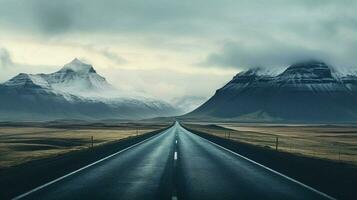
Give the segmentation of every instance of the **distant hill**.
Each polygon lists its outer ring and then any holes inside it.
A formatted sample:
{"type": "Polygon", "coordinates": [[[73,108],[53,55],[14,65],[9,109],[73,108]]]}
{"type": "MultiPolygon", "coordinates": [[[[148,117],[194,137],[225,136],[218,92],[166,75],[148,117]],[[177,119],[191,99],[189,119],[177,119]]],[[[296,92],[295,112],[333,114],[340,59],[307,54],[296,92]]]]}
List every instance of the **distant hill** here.
{"type": "Polygon", "coordinates": [[[75,59],[56,72],[49,74],[27,74],[21,73],[4,83],[0,85],[0,120],[11,120],[22,121],[68,119],[141,119],[162,116],[172,116],[179,112],[168,103],[156,99],[141,97],[125,97],[111,85],[107,82],[105,78],[96,73],[92,65],[87,64],[75,59]]]}
{"type": "Polygon", "coordinates": [[[302,122],[357,122],[357,77],[354,73],[346,74],[342,74],[337,72],[332,68],[323,62],[315,61],[309,61],[293,64],[281,73],[276,75],[266,74],[262,68],[255,68],[239,73],[229,82],[223,87],[216,91],[215,95],[201,106],[184,116],[186,118],[199,119],[215,119],[226,120],[249,121],[255,122],[260,121],[266,121],[273,122],[277,121],[302,122]]]}

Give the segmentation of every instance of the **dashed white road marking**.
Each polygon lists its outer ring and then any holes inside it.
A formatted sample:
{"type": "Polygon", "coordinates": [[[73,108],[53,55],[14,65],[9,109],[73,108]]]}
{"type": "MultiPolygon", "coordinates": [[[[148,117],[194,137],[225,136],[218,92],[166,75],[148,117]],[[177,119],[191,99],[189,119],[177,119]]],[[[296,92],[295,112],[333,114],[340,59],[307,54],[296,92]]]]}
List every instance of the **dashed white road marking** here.
{"type": "Polygon", "coordinates": [[[177,160],[177,152],[175,150],[174,156],[174,160],[177,160]]]}

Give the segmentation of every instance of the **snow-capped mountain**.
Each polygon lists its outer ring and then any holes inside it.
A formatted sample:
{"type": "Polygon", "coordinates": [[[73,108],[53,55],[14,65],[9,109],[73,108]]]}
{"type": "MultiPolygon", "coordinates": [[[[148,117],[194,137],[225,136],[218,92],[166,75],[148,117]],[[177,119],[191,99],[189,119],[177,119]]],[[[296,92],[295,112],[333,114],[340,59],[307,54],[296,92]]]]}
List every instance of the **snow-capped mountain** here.
{"type": "Polygon", "coordinates": [[[115,90],[105,79],[105,78],[97,74],[92,65],[86,64],[80,61],[76,58],[71,62],[67,64],[61,69],[55,73],[47,74],[27,74],[21,73],[3,84],[4,86],[15,87],[35,87],[50,90],[55,93],[62,94],[69,94],[79,96],[88,97],[103,96],[102,93],[109,92],[114,92],[115,90]]]}
{"type": "Polygon", "coordinates": [[[208,101],[184,117],[202,117],[204,116],[212,118],[248,121],[281,121],[304,122],[352,122],[357,120],[357,76],[352,74],[347,74],[343,75],[323,62],[315,61],[308,61],[294,64],[278,75],[263,74],[260,68],[255,68],[239,73],[229,82],[215,93],[208,101]]]}
{"type": "Polygon", "coordinates": [[[62,92],[67,92],[67,93],[88,96],[94,95],[92,94],[104,91],[110,91],[114,89],[106,80],[105,78],[97,74],[93,67],[91,65],[83,63],[77,59],[75,59],[70,63],[65,65],[62,69],[57,72],[48,75],[44,74],[39,75],[44,79],[50,84],[53,89],[62,92]]]}
{"type": "Polygon", "coordinates": [[[27,74],[21,73],[4,83],[0,85],[0,119],[5,120],[47,120],[68,118],[85,119],[139,119],[163,116],[169,116],[177,114],[178,111],[169,104],[165,102],[151,98],[141,97],[123,97],[121,92],[108,83],[105,78],[96,73],[92,65],[86,64],[76,58],[58,71],[50,74],[27,74]]]}

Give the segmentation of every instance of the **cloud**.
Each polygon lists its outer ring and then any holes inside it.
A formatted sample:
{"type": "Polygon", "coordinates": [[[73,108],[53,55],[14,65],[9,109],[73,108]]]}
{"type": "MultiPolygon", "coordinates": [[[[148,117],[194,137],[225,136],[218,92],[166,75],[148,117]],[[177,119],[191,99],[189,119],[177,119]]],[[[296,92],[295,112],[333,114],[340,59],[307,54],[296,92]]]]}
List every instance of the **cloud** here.
{"type": "Polygon", "coordinates": [[[329,59],[328,53],[320,50],[314,49],[310,49],[306,47],[302,46],[290,45],[276,41],[272,42],[272,40],[257,44],[253,44],[240,42],[228,42],[221,48],[219,52],[208,55],[206,59],[199,65],[204,66],[210,66],[227,67],[234,68],[245,69],[257,66],[266,67],[279,67],[286,66],[293,63],[305,60],[319,60],[328,61],[329,59]]]}
{"type": "MultiPolygon", "coordinates": [[[[68,41],[62,42],[54,41],[51,45],[55,45],[59,44],[68,47],[76,49],[80,49],[84,51],[90,52],[96,54],[109,60],[115,64],[118,65],[124,64],[128,63],[128,60],[120,55],[110,47],[107,47],[110,45],[104,45],[99,43],[99,44],[91,42],[68,41]]],[[[86,59],[86,58],[82,56],[81,58],[87,60],[85,61],[90,62],[91,59],[86,59]]],[[[77,55],[73,55],[73,57],[79,56],[77,55]]]]}
{"type": "Polygon", "coordinates": [[[138,73],[135,69],[157,69],[157,71],[143,72],[148,80],[139,85],[136,80],[127,83],[128,87],[134,85],[136,90],[147,90],[164,98],[181,95],[192,95],[201,92],[201,97],[216,89],[218,83],[224,83],[226,78],[241,69],[256,65],[271,66],[287,65],[297,60],[314,58],[323,60],[336,66],[357,66],[357,0],[269,0],[182,0],[178,1],[158,0],[147,1],[139,0],[63,0],[59,1],[37,0],[16,1],[12,0],[0,0],[0,40],[9,48],[16,61],[38,64],[56,54],[60,57],[86,57],[98,66],[108,66],[108,79],[116,80],[121,73],[113,64],[125,64],[122,68],[132,67],[132,73],[138,73]],[[41,53],[26,50],[22,43],[30,41],[39,45],[47,43],[41,53]],[[190,85],[198,77],[215,79],[215,83],[200,85],[190,85]],[[177,88],[186,83],[191,92],[173,90],[168,87],[177,84],[177,88]],[[178,71],[193,72],[198,76],[189,77],[177,74],[178,71]],[[157,89],[156,84],[163,79],[162,84],[168,86],[157,89]],[[227,74],[216,79],[217,74],[227,74]],[[172,70],[172,73],[162,73],[166,70],[172,70]],[[192,63],[200,62],[200,67],[192,63]],[[71,44],[76,43],[84,47],[71,44]],[[85,45],[91,43],[91,47],[85,45]],[[211,74],[205,74],[208,70],[211,74]]]}
{"type": "Polygon", "coordinates": [[[248,28],[273,28],[288,22],[293,25],[300,22],[308,24],[319,21],[334,22],[336,17],[341,16],[356,19],[354,12],[357,3],[352,0],[342,0],[338,1],[328,0],[323,1],[299,0],[292,0],[288,2],[280,0],[273,0],[268,2],[260,0],[223,0],[219,1],[213,0],[178,1],[156,0],[148,2],[140,0],[123,1],[111,0],[103,0],[99,2],[95,0],[65,0],[59,1],[37,0],[18,1],[8,0],[1,0],[0,5],[0,24],[23,30],[39,32],[50,35],[61,33],[76,32],[91,32],[133,33],[137,34],[146,33],[177,35],[195,35],[225,33],[235,29],[240,30],[248,28]]]}
{"type": "Polygon", "coordinates": [[[172,101],[171,101],[173,105],[183,112],[180,114],[185,114],[192,111],[197,108],[209,99],[207,97],[197,96],[184,96],[173,99],[172,101]]]}
{"type": "MultiPolygon", "coordinates": [[[[114,63],[114,64],[119,65],[127,63],[128,61],[115,53],[111,51],[106,48],[102,49],[99,48],[99,49],[92,46],[90,47],[88,46],[87,50],[88,50],[95,53],[100,55],[114,63]]],[[[81,57],[85,62],[90,63],[91,63],[90,60],[92,60],[85,57],[81,57]]]]}
{"type": "Polygon", "coordinates": [[[34,19],[41,30],[47,33],[52,34],[62,33],[68,31],[72,26],[80,9],[79,4],[75,3],[71,3],[67,1],[60,2],[56,2],[44,0],[38,0],[29,5],[29,7],[32,10],[34,19]]]}
{"type": "Polygon", "coordinates": [[[189,21],[190,17],[197,15],[196,10],[197,3],[191,2],[180,2],[161,0],[153,1],[149,3],[138,0],[127,1],[105,0],[99,2],[95,0],[66,0],[58,1],[36,0],[29,0],[20,3],[9,0],[2,0],[0,3],[0,23],[16,29],[38,32],[49,35],[54,35],[71,31],[76,32],[86,32],[90,31],[99,32],[145,32],[150,31],[156,32],[157,30],[169,32],[183,32],[187,31],[181,27],[185,26],[191,29],[189,21]]]}
{"type": "MultiPolygon", "coordinates": [[[[59,1],[37,0],[28,0],[21,3],[11,0],[1,0],[0,5],[0,25],[2,29],[12,30],[26,34],[39,33],[46,37],[62,35],[66,38],[70,38],[71,34],[82,33],[92,34],[95,41],[95,34],[106,34],[114,37],[119,36],[133,40],[132,36],[134,35],[143,40],[142,45],[147,45],[151,48],[159,48],[168,47],[175,50],[191,48],[199,42],[202,52],[212,46],[223,46],[221,51],[208,56],[207,63],[234,66],[263,64],[268,65],[285,64],[289,61],[306,57],[331,58],[330,55],[338,55],[334,62],[348,59],[350,65],[357,64],[351,56],[340,56],[344,50],[337,51],[333,48],[344,48],[357,54],[357,16],[354,12],[357,8],[357,1],[349,0],[336,1],[332,0],[292,0],[288,2],[281,0],[273,0],[268,2],[261,0],[229,0],[215,1],[211,0],[179,1],[156,0],[149,3],[139,0],[124,1],[110,0],[104,0],[100,2],[93,0],[65,0],[59,1]],[[233,44],[221,43],[228,39],[234,41],[233,44]],[[260,47],[255,46],[256,41],[263,41],[260,47]],[[271,38],[275,42],[270,42],[271,38]]],[[[103,49],[100,54],[118,63],[122,63],[123,59],[111,51],[103,49]]]]}
{"type": "Polygon", "coordinates": [[[211,53],[201,62],[197,64],[202,67],[235,68],[242,70],[257,66],[271,68],[271,67],[280,68],[285,67],[294,63],[309,60],[317,60],[325,62],[337,68],[345,69],[350,68],[357,69],[357,61],[355,57],[357,50],[357,44],[349,43],[351,44],[344,44],[344,48],[338,48],[333,44],[326,44],[323,46],[317,43],[311,43],[308,45],[301,44],[301,45],[279,41],[272,39],[253,43],[238,42],[234,41],[226,42],[217,52],[211,53]]]}
{"type": "Polygon", "coordinates": [[[123,58],[115,53],[107,49],[102,49],[97,51],[99,52],[99,53],[108,59],[112,61],[117,64],[122,64],[127,63],[127,60],[123,58]]]}
{"type": "Polygon", "coordinates": [[[0,67],[4,68],[8,68],[14,65],[13,61],[12,60],[11,56],[9,52],[6,48],[0,48],[0,67]]]}
{"type": "Polygon", "coordinates": [[[108,59],[114,63],[118,65],[124,64],[128,62],[126,59],[114,52],[109,48],[105,47],[97,47],[96,45],[92,44],[87,44],[83,45],[79,44],[77,44],[73,46],[79,47],[83,49],[88,50],[92,52],[96,53],[108,59]]]}

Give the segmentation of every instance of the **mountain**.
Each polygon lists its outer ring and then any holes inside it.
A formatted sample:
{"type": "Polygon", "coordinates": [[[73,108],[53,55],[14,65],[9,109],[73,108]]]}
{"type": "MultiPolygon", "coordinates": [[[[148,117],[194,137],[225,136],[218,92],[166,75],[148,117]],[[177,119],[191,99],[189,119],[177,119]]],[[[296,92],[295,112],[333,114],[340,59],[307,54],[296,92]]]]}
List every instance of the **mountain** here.
{"type": "Polygon", "coordinates": [[[293,64],[281,73],[276,75],[265,74],[261,68],[255,68],[239,73],[229,82],[223,87],[218,90],[209,100],[192,112],[184,116],[187,118],[200,118],[204,117],[209,118],[227,120],[249,121],[294,122],[353,122],[357,120],[357,76],[352,74],[347,74],[343,75],[332,68],[323,62],[317,61],[309,61],[293,64]]]}
{"type": "Polygon", "coordinates": [[[137,96],[133,97],[123,97],[122,93],[107,82],[105,78],[96,73],[92,65],[86,64],[75,58],[73,61],[67,64],[57,72],[49,74],[29,74],[21,73],[4,83],[0,85],[0,120],[43,120],[68,119],[86,119],[90,120],[105,119],[139,119],[156,117],[161,116],[171,116],[177,114],[178,111],[169,104],[165,102],[154,99],[137,96]]]}

